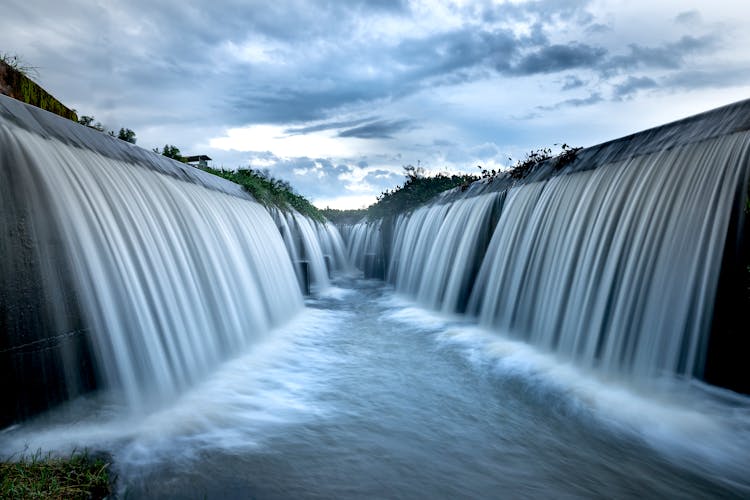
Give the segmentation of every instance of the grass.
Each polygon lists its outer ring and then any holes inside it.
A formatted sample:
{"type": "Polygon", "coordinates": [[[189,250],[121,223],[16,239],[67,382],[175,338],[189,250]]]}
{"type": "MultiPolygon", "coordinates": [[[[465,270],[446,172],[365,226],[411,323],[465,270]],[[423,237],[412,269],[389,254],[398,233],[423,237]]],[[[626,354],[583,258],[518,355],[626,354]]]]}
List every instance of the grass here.
{"type": "Polygon", "coordinates": [[[401,213],[413,210],[427,203],[439,194],[450,189],[457,187],[464,189],[472,182],[479,179],[477,175],[440,173],[426,177],[422,171],[411,166],[404,167],[406,175],[406,180],[403,185],[399,185],[392,189],[382,192],[375,203],[364,209],[342,210],[327,208],[320,211],[324,216],[334,223],[353,224],[365,217],[371,220],[382,218],[394,217],[401,213]]]}
{"type": "Polygon", "coordinates": [[[75,111],[67,108],[59,101],[29,78],[36,73],[36,68],[26,65],[19,56],[0,52],[0,75],[4,75],[4,84],[9,91],[9,96],[26,103],[54,113],[74,121],[79,121],[75,111]]]}
{"type": "Polygon", "coordinates": [[[369,218],[374,219],[394,216],[414,209],[427,203],[440,193],[456,187],[468,187],[471,182],[478,180],[478,177],[470,174],[452,174],[440,173],[430,176],[424,176],[418,172],[414,173],[407,171],[406,182],[392,190],[386,190],[377,198],[377,202],[367,209],[369,218]]]}
{"type": "Polygon", "coordinates": [[[39,452],[28,457],[22,457],[19,461],[0,462],[0,499],[31,499],[35,498],[56,499],[99,499],[108,497],[111,493],[111,486],[108,462],[101,458],[92,457],[85,453],[74,453],[65,459],[49,455],[43,456],[39,452]]]}
{"type": "Polygon", "coordinates": [[[304,197],[296,193],[289,183],[272,177],[266,172],[249,168],[242,168],[235,170],[204,168],[203,170],[238,184],[253,195],[255,199],[266,206],[276,207],[282,210],[287,210],[292,208],[302,214],[323,223],[325,219],[321,212],[304,197]]]}

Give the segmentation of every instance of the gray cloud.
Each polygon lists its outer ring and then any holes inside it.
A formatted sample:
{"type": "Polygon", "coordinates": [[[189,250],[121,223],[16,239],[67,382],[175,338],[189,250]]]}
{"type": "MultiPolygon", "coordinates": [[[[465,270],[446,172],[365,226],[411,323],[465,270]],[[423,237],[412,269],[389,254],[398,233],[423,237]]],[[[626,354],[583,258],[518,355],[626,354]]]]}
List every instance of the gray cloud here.
{"type": "Polygon", "coordinates": [[[330,130],[338,130],[337,137],[350,137],[366,139],[392,139],[394,134],[406,130],[412,129],[414,126],[412,120],[388,120],[368,118],[363,118],[352,120],[326,122],[303,127],[294,128],[290,128],[284,131],[290,135],[299,135],[330,130]]]}
{"type": "Polygon", "coordinates": [[[605,49],[575,42],[567,45],[557,44],[544,47],[523,57],[513,70],[515,74],[527,75],[543,73],[552,73],[579,68],[588,68],[595,67],[604,60],[607,53],[605,49]]]}
{"type": "Polygon", "coordinates": [[[718,40],[715,35],[705,35],[700,37],[684,36],[675,42],[667,43],[661,46],[651,47],[642,46],[638,44],[629,44],[628,53],[611,57],[602,67],[604,74],[612,75],[624,71],[642,68],[651,68],[675,70],[683,66],[686,56],[708,51],[716,47],[718,40]]]}
{"type": "Polygon", "coordinates": [[[473,157],[484,159],[490,159],[498,157],[500,155],[500,151],[497,145],[493,143],[486,143],[470,148],[469,151],[473,157]]]}
{"type": "MultiPolygon", "coordinates": [[[[330,129],[341,130],[342,137],[386,138],[392,136],[386,124],[395,120],[386,116],[383,123],[367,127],[367,117],[339,120],[340,113],[376,103],[387,104],[436,86],[454,86],[499,75],[511,77],[589,70],[602,73],[606,79],[634,69],[655,68],[677,70],[684,66],[685,56],[713,49],[718,40],[710,35],[687,36],[661,46],[629,45],[624,53],[615,54],[589,42],[561,41],[551,43],[547,33],[559,24],[600,32],[603,25],[588,12],[589,0],[537,0],[520,3],[479,3],[456,9],[457,16],[483,20],[424,35],[418,33],[396,40],[361,36],[362,18],[376,23],[381,18],[408,20],[413,14],[407,1],[306,2],[301,0],[271,3],[227,1],[209,9],[168,0],[156,4],[142,0],[105,7],[74,0],[64,7],[51,3],[44,8],[17,0],[5,9],[9,26],[24,26],[23,19],[35,19],[35,30],[7,30],[7,38],[31,49],[30,60],[42,67],[63,65],[66,69],[57,78],[72,104],[83,112],[133,128],[152,123],[175,124],[189,119],[207,124],[235,126],[254,123],[289,124],[289,133],[301,134],[330,129]],[[232,61],[226,47],[241,47],[248,42],[257,43],[267,51],[264,57],[232,61]],[[522,35],[512,28],[519,22],[527,23],[530,29],[522,35]],[[83,86],[79,71],[89,67],[83,86]],[[35,15],[42,9],[49,15],[42,19],[35,15]],[[361,71],[364,65],[375,69],[369,73],[361,71]]],[[[573,74],[562,88],[571,90],[582,77],[573,74]]],[[[695,18],[694,11],[677,15],[682,21],[695,18]]]]}
{"type": "Polygon", "coordinates": [[[245,159],[244,165],[263,170],[267,170],[271,176],[287,181],[299,192],[312,198],[331,197],[341,194],[342,186],[341,176],[355,171],[357,167],[352,165],[326,158],[313,158],[305,157],[281,158],[269,152],[251,152],[242,154],[245,159]],[[257,165],[262,165],[260,169],[257,165]]]}
{"type": "Polygon", "coordinates": [[[387,89],[375,85],[359,86],[342,82],[341,87],[326,89],[281,87],[277,88],[261,88],[239,84],[232,93],[227,96],[222,104],[227,113],[236,124],[259,123],[269,123],[280,124],[305,122],[329,119],[333,112],[348,104],[378,100],[388,95],[387,89]],[[235,114],[229,114],[229,109],[235,109],[235,114]]]}
{"type": "Polygon", "coordinates": [[[291,135],[302,135],[315,132],[353,127],[373,120],[372,118],[361,118],[361,119],[342,121],[327,122],[303,127],[286,129],[284,133],[291,135]]]}
{"type": "Polygon", "coordinates": [[[585,82],[577,76],[573,75],[567,75],[563,81],[562,90],[570,90],[582,87],[585,85],[585,82]]]}
{"type": "Polygon", "coordinates": [[[497,4],[488,2],[483,6],[481,15],[483,20],[488,23],[507,22],[517,23],[522,22],[532,23],[537,21],[544,20],[555,22],[562,20],[569,20],[581,26],[588,24],[593,20],[592,15],[585,8],[590,4],[590,0],[532,0],[527,2],[519,3],[506,2],[501,4],[497,4]]]}
{"type": "Polygon", "coordinates": [[[750,62],[746,65],[742,66],[734,66],[730,68],[699,70],[685,70],[673,73],[663,78],[660,83],[664,87],[675,89],[683,89],[688,90],[706,88],[722,88],[740,85],[746,85],[750,78],[750,62]]]}
{"type": "Polygon", "coordinates": [[[584,32],[591,35],[604,34],[612,31],[612,27],[608,25],[600,23],[595,23],[585,28],[584,32]]]}
{"type": "Polygon", "coordinates": [[[404,181],[404,177],[403,173],[396,173],[392,171],[380,169],[368,172],[362,180],[379,191],[392,188],[404,181]]]}
{"type": "Polygon", "coordinates": [[[147,147],[172,143],[190,152],[203,153],[210,138],[223,136],[228,128],[254,124],[274,124],[291,136],[328,131],[332,137],[369,139],[369,146],[383,147],[383,159],[354,151],[350,159],[282,158],[269,153],[208,152],[228,165],[256,161],[312,196],[341,192],[340,176],[365,169],[395,165],[427,157],[456,164],[470,160],[487,143],[500,139],[499,148],[525,143],[530,132],[507,118],[513,115],[549,119],[557,109],[591,106],[604,100],[624,100],[658,87],[656,95],[746,85],[750,78],[750,62],[736,40],[745,40],[742,7],[730,15],[707,15],[709,7],[662,16],[660,33],[653,34],[647,44],[624,28],[615,5],[606,14],[590,0],[535,0],[499,3],[489,0],[443,5],[451,20],[430,19],[429,29],[424,29],[425,7],[405,0],[287,0],[274,2],[229,0],[97,2],[85,0],[6,0],[0,22],[0,48],[18,53],[39,69],[41,83],[81,114],[92,114],[111,128],[128,127],[137,131],[140,145],[147,147]],[[555,105],[535,107],[528,93],[538,93],[541,86],[552,94],[544,98],[555,105]],[[702,17],[721,20],[722,25],[702,23],[702,17]]]}
{"type": "Polygon", "coordinates": [[[413,122],[410,120],[380,120],[344,130],[338,133],[338,137],[353,137],[365,139],[388,139],[393,138],[393,134],[405,130],[413,128],[413,122]]]}
{"type": "Polygon", "coordinates": [[[674,19],[676,23],[681,24],[686,24],[688,25],[700,23],[701,19],[701,16],[699,12],[695,10],[688,11],[682,12],[676,15],[674,19]]]}
{"type": "Polygon", "coordinates": [[[613,94],[616,99],[632,98],[632,96],[640,90],[657,88],[659,85],[654,79],[647,77],[639,77],[629,76],[625,81],[614,86],[613,94]]]}
{"type": "Polygon", "coordinates": [[[537,109],[545,111],[551,111],[566,107],[574,107],[589,106],[603,101],[604,99],[600,93],[596,92],[585,98],[575,98],[567,99],[550,106],[538,106],[537,109]]]}
{"type": "Polygon", "coordinates": [[[414,78],[421,79],[453,72],[486,64],[501,70],[506,69],[510,66],[510,61],[517,53],[520,46],[524,44],[524,40],[518,38],[509,30],[478,30],[473,27],[464,27],[462,29],[418,39],[408,39],[401,42],[392,55],[393,59],[409,68],[404,75],[414,78]]]}

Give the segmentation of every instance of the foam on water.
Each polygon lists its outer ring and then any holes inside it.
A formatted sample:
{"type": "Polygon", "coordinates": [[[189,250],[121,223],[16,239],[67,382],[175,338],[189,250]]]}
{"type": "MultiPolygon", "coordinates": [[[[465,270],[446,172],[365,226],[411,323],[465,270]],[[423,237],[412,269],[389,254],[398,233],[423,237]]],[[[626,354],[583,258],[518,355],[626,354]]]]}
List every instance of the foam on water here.
{"type": "Polygon", "coordinates": [[[308,309],[247,353],[228,362],[203,382],[186,392],[170,406],[151,413],[134,415],[123,412],[123,407],[104,394],[95,397],[81,398],[38,418],[7,429],[0,435],[0,442],[5,455],[19,454],[40,449],[65,454],[75,449],[107,449],[113,451],[119,466],[146,465],[163,460],[194,460],[203,449],[240,450],[255,447],[274,429],[301,423],[310,418],[323,415],[329,410],[316,396],[322,380],[305,367],[307,363],[324,364],[332,362],[317,346],[327,331],[338,326],[347,316],[317,309],[308,309]]]}
{"type": "MultiPolygon", "coordinates": [[[[210,475],[229,455],[275,466],[274,485],[284,487],[296,474],[300,489],[315,487],[316,496],[485,496],[503,490],[526,496],[604,495],[636,496],[632,480],[654,495],[710,492],[725,485],[730,494],[750,496],[746,467],[750,460],[750,400],[693,381],[703,375],[711,319],[726,243],[747,178],[750,134],[723,118],[745,112],[745,105],[717,114],[718,136],[697,125],[649,134],[643,139],[581,153],[598,167],[576,169],[470,198],[454,196],[391,221],[365,221],[345,230],[348,254],[367,277],[386,277],[420,307],[372,280],[331,284],[330,271],[346,271],[344,244],[335,228],[289,212],[270,214],[237,188],[73,124],[40,115],[0,99],[0,166],[9,183],[0,186],[8,236],[2,243],[13,252],[0,275],[14,304],[3,310],[31,312],[7,316],[14,324],[10,348],[0,345],[18,381],[37,376],[36,365],[50,370],[47,380],[77,375],[48,394],[57,401],[91,388],[81,369],[93,358],[104,388],[0,433],[0,450],[9,455],[40,450],[67,453],[76,447],[110,451],[126,482],[182,463],[183,494],[195,496],[190,474],[203,474],[207,492],[224,484],[210,475]],[[296,280],[309,277],[318,296],[303,302],[296,280]],[[38,309],[16,306],[52,289],[38,309]],[[49,308],[52,320],[38,323],[26,319],[49,308]],[[30,353],[39,362],[16,371],[30,353]],[[46,357],[48,345],[61,355],[46,357]],[[22,286],[28,276],[39,282],[22,286]]],[[[241,488],[250,467],[239,459],[223,479],[241,488]]]]}
{"type": "MultiPolygon", "coordinates": [[[[553,169],[551,175],[532,175],[522,181],[500,176],[497,191],[478,194],[472,189],[437,198],[433,203],[381,220],[364,220],[348,230],[350,258],[368,276],[374,262],[387,269],[386,278],[395,288],[430,309],[467,314],[483,326],[548,351],[554,351],[584,367],[625,376],[641,384],[668,375],[716,381],[717,354],[708,350],[720,343],[714,339],[730,337],[714,324],[715,301],[720,287],[724,298],[717,306],[730,310],[733,296],[747,293],[737,284],[721,284],[729,273],[744,274],[741,231],[750,165],[750,134],[743,121],[736,127],[725,124],[736,117],[739,107],[716,111],[709,121],[723,132],[713,136],[714,128],[705,123],[705,129],[677,124],[583,151],[579,168],[553,169]],[[712,337],[713,327],[720,333],[712,337]]],[[[743,377],[742,356],[723,355],[733,379],[743,377]]],[[[477,182],[474,187],[490,189],[493,183],[477,182]]],[[[723,380],[724,384],[744,385],[744,381],[723,380]]],[[[736,312],[722,310],[723,319],[736,312]]],[[[739,347],[745,349],[743,341],[732,341],[739,347]]]]}
{"type": "MultiPolygon", "coordinates": [[[[308,299],[305,311],[244,354],[232,360],[166,408],[134,417],[123,416],[122,407],[103,396],[71,402],[68,406],[0,434],[0,448],[10,453],[49,450],[65,454],[75,447],[110,451],[123,488],[147,494],[161,479],[160,470],[190,478],[182,495],[194,494],[191,481],[196,480],[209,492],[228,483],[244,484],[245,463],[279,455],[286,466],[267,479],[274,485],[294,485],[293,471],[300,471],[323,496],[342,491],[364,495],[422,491],[427,480],[438,490],[449,487],[483,496],[498,479],[513,491],[604,492],[582,486],[608,469],[617,479],[617,457],[644,454],[645,464],[669,464],[687,474],[661,486],[691,492],[695,474],[736,492],[750,492],[744,468],[750,458],[750,405],[746,398],[714,397],[700,389],[665,391],[639,387],[600,373],[591,373],[526,344],[477,327],[456,316],[436,314],[402,298],[391,290],[370,280],[332,285],[324,295],[308,299]],[[368,482],[356,465],[362,463],[378,477],[402,477],[388,489],[357,489],[368,482]],[[540,447],[551,441],[557,450],[576,449],[576,457],[540,456],[540,447]],[[219,463],[226,465],[223,457],[238,465],[216,480],[204,475],[219,463]],[[562,483],[538,472],[540,468],[569,478],[562,483]],[[567,467],[573,468],[577,477],[567,477],[567,467]],[[607,456],[601,456],[601,445],[608,448],[607,456]],[[313,452],[315,462],[303,459],[313,452]]],[[[633,481],[661,481],[644,465],[635,465],[633,481]]]]}
{"type": "Polygon", "coordinates": [[[431,332],[438,343],[447,349],[459,349],[476,370],[488,371],[500,382],[518,382],[525,395],[577,418],[588,420],[648,444],[652,449],[679,464],[721,478],[723,482],[750,492],[750,484],[746,475],[746,466],[750,461],[750,398],[695,382],[688,386],[680,379],[664,379],[660,385],[638,386],[626,379],[585,369],[502,334],[472,325],[465,319],[443,315],[437,315],[414,304],[397,307],[393,297],[383,300],[391,309],[387,317],[408,325],[412,329],[431,332]]]}

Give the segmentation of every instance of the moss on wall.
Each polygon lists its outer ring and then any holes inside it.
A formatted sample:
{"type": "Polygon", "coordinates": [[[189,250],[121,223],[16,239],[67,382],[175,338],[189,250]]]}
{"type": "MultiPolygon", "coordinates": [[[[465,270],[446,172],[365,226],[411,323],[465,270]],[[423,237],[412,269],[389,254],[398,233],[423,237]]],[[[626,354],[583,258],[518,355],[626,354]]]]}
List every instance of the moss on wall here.
{"type": "Polygon", "coordinates": [[[56,114],[74,121],[78,120],[76,113],[72,110],[68,108],[25,75],[2,61],[0,61],[0,93],[4,94],[26,103],[56,114]]]}

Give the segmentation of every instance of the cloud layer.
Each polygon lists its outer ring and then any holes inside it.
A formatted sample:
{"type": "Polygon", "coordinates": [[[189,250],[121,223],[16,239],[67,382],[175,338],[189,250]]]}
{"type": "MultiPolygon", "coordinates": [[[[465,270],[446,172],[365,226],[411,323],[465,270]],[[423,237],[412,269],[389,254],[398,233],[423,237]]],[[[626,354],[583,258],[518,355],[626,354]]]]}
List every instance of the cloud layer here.
{"type": "Polygon", "coordinates": [[[532,0],[520,2],[392,0],[247,2],[238,0],[178,2],[174,0],[107,3],[8,0],[0,23],[0,47],[39,68],[41,83],[82,114],[93,114],[111,128],[126,126],[135,130],[143,147],[177,144],[185,153],[208,153],[221,165],[232,168],[249,164],[290,181],[303,195],[335,204],[337,198],[364,199],[400,181],[401,165],[419,161],[429,169],[474,169],[477,164],[498,166],[527,149],[557,142],[589,144],[748,96],[750,60],[745,49],[750,41],[742,20],[750,18],[750,6],[744,1],[717,1],[709,9],[702,1],[620,2],[585,0],[532,0]]]}

